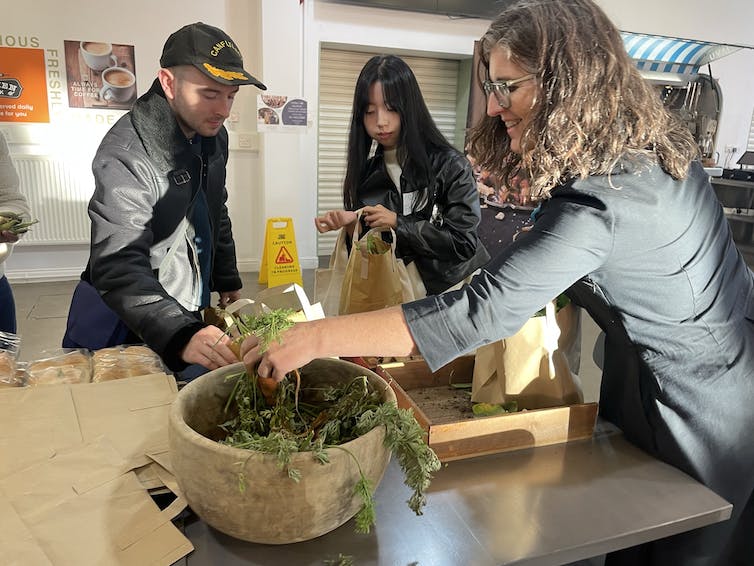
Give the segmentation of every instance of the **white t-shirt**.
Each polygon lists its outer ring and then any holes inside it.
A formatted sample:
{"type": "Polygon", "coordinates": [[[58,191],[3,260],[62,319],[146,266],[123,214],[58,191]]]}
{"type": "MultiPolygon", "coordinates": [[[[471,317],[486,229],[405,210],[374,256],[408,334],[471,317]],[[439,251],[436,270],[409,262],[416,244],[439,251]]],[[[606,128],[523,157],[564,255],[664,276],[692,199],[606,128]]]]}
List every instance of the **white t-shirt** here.
{"type": "Polygon", "coordinates": [[[383,150],[383,156],[386,168],[389,176],[395,186],[397,191],[401,193],[403,206],[402,214],[407,215],[411,213],[418,192],[402,193],[400,181],[402,170],[401,166],[397,158],[397,149],[383,150]]]}

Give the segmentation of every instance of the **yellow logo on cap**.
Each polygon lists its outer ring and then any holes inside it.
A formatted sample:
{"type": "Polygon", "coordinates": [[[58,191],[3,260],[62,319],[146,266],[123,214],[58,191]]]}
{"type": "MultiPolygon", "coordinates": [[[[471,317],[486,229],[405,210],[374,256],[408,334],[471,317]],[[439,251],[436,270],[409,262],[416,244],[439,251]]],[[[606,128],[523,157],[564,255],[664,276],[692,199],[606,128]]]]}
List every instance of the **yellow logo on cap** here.
{"type": "Polygon", "coordinates": [[[243,74],[243,73],[231,71],[226,71],[215,67],[207,63],[202,63],[206,70],[214,76],[227,80],[248,80],[248,77],[243,74]]]}

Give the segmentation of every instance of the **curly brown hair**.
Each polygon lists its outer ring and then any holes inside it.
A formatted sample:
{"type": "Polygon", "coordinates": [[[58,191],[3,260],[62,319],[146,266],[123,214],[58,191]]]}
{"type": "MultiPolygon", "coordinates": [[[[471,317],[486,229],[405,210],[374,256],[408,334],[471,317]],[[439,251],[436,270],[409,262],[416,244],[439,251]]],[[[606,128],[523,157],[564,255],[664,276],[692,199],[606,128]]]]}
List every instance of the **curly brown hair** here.
{"type": "Polygon", "coordinates": [[[506,50],[512,61],[528,73],[535,73],[539,86],[529,124],[522,135],[521,147],[532,148],[521,155],[511,152],[510,140],[503,122],[497,117],[486,116],[469,134],[470,150],[482,168],[494,171],[506,184],[521,173],[529,178],[533,198],[547,198],[551,189],[569,179],[612,173],[623,159],[637,159],[643,156],[657,161],[666,172],[678,180],[686,176],[690,162],[698,156],[698,148],[689,130],[665,108],[652,85],[643,79],[625,50],[621,34],[601,9],[592,0],[522,0],[503,11],[493,22],[480,41],[481,55],[477,76],[479,81],[487,79],[490,53],[493,48],[500,47],[506,50]]]}

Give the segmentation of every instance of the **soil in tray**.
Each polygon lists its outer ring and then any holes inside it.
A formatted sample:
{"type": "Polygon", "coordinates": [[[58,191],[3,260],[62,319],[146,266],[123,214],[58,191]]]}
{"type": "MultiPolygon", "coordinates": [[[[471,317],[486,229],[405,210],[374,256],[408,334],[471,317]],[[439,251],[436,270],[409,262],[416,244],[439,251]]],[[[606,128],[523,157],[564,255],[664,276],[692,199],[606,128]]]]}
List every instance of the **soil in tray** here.
{"type": "Polygon", "coordinates": [[[408,395],[424,413],[432,424],[444,424],[474,418],[469,389],[460,389],[444,386],[416,388],[406,391],[408,395]]]}

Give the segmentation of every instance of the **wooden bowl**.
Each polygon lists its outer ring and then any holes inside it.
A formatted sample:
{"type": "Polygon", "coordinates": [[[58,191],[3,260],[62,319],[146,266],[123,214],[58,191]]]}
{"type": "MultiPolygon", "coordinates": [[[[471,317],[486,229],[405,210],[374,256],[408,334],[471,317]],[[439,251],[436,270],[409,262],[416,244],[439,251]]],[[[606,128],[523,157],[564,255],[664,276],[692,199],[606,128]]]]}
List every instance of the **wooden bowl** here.
{"type": "MultiPolygon", "coordinates": [[[[341,446],[349,452],[338,448],[327,448],[330,462],[322,465],[308,452],[294,453],[290,465],[301,472],[301,481],[295,482],[279,467],[275,456],[259,452],[235,448],[218,443],[216,439],[221,437],[220,424],[229,420],[223,409],[236,381],[225,378],[245,369],[239,363],[212,371],[192,381],[180,391],[171,408],[169,416],[169,441],[172,466],[180,488],[189,505],[200,518],[219,531],[246,541],[270,544],[285,544],[309,540],[331,531],[351,519],[361,507],[362,501],[354,495],[354,487],[360,478],[355,458],[375,490],[380,482],[392,455],[384,445],[384,427],[379,427],[341,446]],[[245,489],[240,488],[240,473],[245,477],[245,489]]],[[[328,384],[343,382],[358,376],[366,376],[371,386],[382,392],[384,402],[396,402],[395,394],[385,381],[372,371],[350,362],[336,359],[318,359],[301,369],[302,382],[328,384]]]]}

